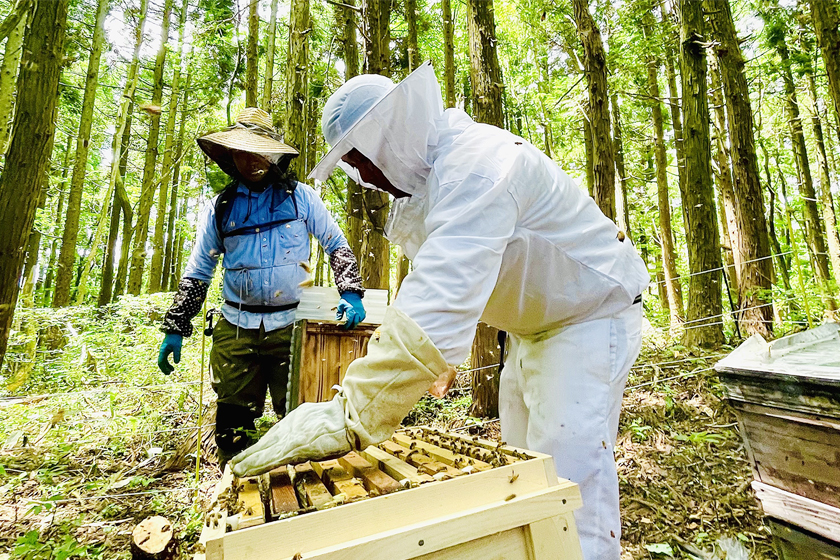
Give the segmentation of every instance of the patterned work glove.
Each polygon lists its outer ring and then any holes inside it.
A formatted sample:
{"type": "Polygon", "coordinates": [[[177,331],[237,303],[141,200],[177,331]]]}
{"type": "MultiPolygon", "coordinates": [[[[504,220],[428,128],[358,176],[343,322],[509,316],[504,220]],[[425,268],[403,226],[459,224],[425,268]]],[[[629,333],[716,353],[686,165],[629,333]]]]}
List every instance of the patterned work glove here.
{"type": "Polygon", "coordinates": [[[345,329],[351,329],[356,327],[359,323],[365,319],[366,313],[360,295],[354,292],[344,292],[341,296],[336,315],[336,320],[341,320],[346,312],[346,320],[344,326],[345,329]]]}
{"type": "Polygon", "coordinates": [[[183,336],[175,333],[168,333],[165,337],[161,345],[158,358],[158,365],[161,371],[167,375],[171,374],[174,370],[174,366],[169,363],[168,358],[172,353],[174,363],[178,364],[180,361],[183,336]]]}

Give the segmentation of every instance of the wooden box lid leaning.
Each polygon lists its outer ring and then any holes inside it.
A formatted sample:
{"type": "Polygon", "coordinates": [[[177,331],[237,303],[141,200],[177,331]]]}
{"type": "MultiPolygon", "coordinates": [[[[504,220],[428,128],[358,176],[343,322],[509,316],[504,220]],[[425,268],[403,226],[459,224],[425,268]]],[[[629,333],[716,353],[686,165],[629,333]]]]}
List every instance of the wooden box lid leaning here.
{"type": "Polygon", "coordinates": [[[227,469],[217,486],[205,518],[196,559],[290,560],[299,558],[325,560],[352,559],[482,559],[492,555],[512,560],[540,559],[567,560],[582,558],[573,513],[582,503],[576,484],[557,478],[552,457],[460,434],[440,432],[422,427],[398,431],[389,441],[336,459],[282,467],[259,477],[236,479],[227,469]]]}
{"type": "MultiPolygon", "coordinates": [[[[823,541],[834,548],[840,559],[840,325],[829,323],[822,326],[768,343],[758,336],[753,336],[715,366],[726,388],[729,401],[736,412],[746,450],[753,467],[755,480],[752,485],[767,517],[783,522],[770,524],[778,541],[784,541],[789,548],[810,538],[823,541]],[[790,539],[791,532],[801,532],[800,539],[790,539]]],[[[787,558],[797,557],[788,553],[787,558]]]]}

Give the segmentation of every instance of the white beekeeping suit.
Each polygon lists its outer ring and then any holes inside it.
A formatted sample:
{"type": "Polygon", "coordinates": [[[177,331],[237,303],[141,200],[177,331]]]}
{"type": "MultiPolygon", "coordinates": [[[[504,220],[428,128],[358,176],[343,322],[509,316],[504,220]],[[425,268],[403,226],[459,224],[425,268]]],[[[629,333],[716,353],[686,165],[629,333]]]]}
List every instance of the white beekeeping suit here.
{"type": "MultiPolygon", "coordinates": [[[[393,185],[411,196],[395,200],[386,230],[390,240],[401,245],[414,264],[389,311],[421,332],[437,352],[431,373],[443,373],[444,364],[460,364],[467,358],[478,320],[507,331],[512,339],[499,388],[503,439],[510,444],[554,455],[558,474],[580,484],[585,506],[575,514],[586,559],[620,558],[618,486],[613,450],[624,383],[640,349],[641,295],[649,280],[645,266],[630,242],[620,240],[618,229],[559,167],[531,144],[504,130],[472,121],[465,112],[455,109],[443,110],[440,89],[430,64],[424,64],[396,87],[385,77],[368,75],[350,79],[326,103],[321,127],[332,148],[311,175],[323,182],[338,164],[359,180],[359,173],[340,159],[354,148],[373,163],[393,185]]],[[[380,375],[377,369],[370,375],[360,367],[357,374],[369,380],[380,375]]],[[[382,378],[378,388],[388,393],[389,380],[382,378]]],[[[345,380],[344,398],[354,400],[345,380]]],[[[382,329],[398,324],[387,317],[382,329]]],[[[351,441],[356,428],[348,421],[351,441]]],[[[282,431],[295,429],[291,422],[282,431]]]]}

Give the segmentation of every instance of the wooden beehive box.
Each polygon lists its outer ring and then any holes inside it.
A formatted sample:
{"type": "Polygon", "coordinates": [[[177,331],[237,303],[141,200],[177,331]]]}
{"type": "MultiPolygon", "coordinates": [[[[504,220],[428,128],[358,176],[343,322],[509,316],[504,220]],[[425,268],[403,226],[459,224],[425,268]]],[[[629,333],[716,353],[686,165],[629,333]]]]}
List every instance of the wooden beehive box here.
{"type": "Polygon", "coordinates": [[[829,323],[818,328],[788,336],[768,344],[760,337],[752,337],[715,366],[727,390],[728,400],[736,411],[742,437],[756,477],[753,486],[767,516],[798,527],[816,536],[840,544],[840,335],[837,324],[829,323]]]}
{"type": "Polygon", "coordinates": [[[429,560],[579,560],[582,555],[572,512],[582,505],[577,484],[557,478],[552,457],[468,437],[420,428],[402,431],[381,445],[331,461],[311,462],[279,469],[257,478],[234,480],[228,471],[218,485],[211,509],[207,512],[196,559],[217,560],[346,560],[353,559],[378,560],[416,559],[429,560]]]}
{"type": "Polygon", "coordinates": [[[364,301],[367,315],[365,321],[352,330],[346,330],[340,322],[335,321],[336,308],[339,301],[339,294],[335,288],[312,287],[303,290],[300,303],[297,309],[292,339],[290,372],[287,393],[287,413],[303,402],[319,402],[330,400],[336,392],[331,387],[341,383],[348,366],[353,360],[366,354],[368,340],[384,316],[388,295],[386,290],[366,290],[364,301]]]}

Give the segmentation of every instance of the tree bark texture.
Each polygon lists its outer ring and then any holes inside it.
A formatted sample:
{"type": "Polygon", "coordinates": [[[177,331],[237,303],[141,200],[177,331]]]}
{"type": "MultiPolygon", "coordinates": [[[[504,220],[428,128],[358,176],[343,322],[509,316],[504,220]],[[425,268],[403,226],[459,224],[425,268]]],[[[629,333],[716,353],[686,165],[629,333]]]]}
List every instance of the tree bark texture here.
{"type": "Polygon", "coordinates": [[[284,133],[286,142],[297,149],[301,155],[291,161],[290,168],[296,173],[299,178],[304,179],[308,172],[305,159],[306,146],[308,83],[309,45],[308,39],[310,31],[310,0],[292,0],[291,4],[289,44],[289,55],[287,63],[287,89],[284,133]]]}
{"type": "Polygon", "coordinates": [[[134,230],[133,225],[134,211],[124,187],[124,179],[127,171],[128,153],[130,142],[133,104],[129,103],[126,113],[125,125],[121,139],[121,153],[120,162],[114,188],[115,197],[119,202],[122,210],[123,222],[121,237],[120,256],[112,299],[112,301],[116,301],[118,297],[124,294],[127,282],[131,246],[134,230]]]}
{"type": "MultiPolygon", "coordinates": [[[[345,81],[359,74],[359,57],[356,28],[356,10],[343,6],[335,6],[336,27],[341,31],[341,50],[345,68],[345,81]]],[[[361,263],[361,253],[364,228],[364,200],[361,187],[348,178],[346,185],[347,194],[345,207],[347,218],[347,236],[350,247],[361,263]]],[[[344,4],[355,7],[355,0],[344,0],[344,4]]]]}
{"type": "Polygon", "coordinates": [[[589,11],[588,0],[573,0],[574,18],[578,36],[583,47],[585,71],[587,75],[589,102],[589,112],[591,117],[592,137],[593,169],[594,178],[593,191],[595,201],[605,216],[615,222],[615,162],[612,139],[610,133],[610,121],[609,98],[607,90],[607,74],[606,59],[600,31],[589,11]]]}
{"type": "Polygon", "coordinates": [[[712,56],[709,60],[709,75],[711,103],[713,110],[713,122],[715,134],[715,152],[714,159],[716,166],[714,173],[720,196],[723,205],[719,213],[722,217],[721,224],[728,242],[728,248],[731,254],[731,262],[726,262],[730,280],[730,289],[736,293],[736,303],[740,306],[740,287],[741,255],[737,248],[741,246],[741,231],[738,226],[736,217],[735,198],[731,167],[731,157],[729,147],[726,119],[726,111],[720,75],[716,57],[712,56]],[[734,266],[734,271],[730,272],[729,266],[734,266]]]}
{"type": "MultiPolygon", "coordinates": [[[[810,0],[812,21],[828,77],[829,90],[837,118],[840,119],[840,14],[838,14],[838,8],[834,0],[810,0]]],[[[840,139],[840,126],[837,130],[840,139]]]]}
{"type": "MultiPolygon", "coordinates": [[[[67,206],[67,210],[58,263],[55,291],[52,304],[55,308],[66,306],[70,300],[70,286],[77,255],[77,245],[81,208],[89,151],[90,140],[100,63],[105,38],[104,25],[110,3],[106,0],[99,0],[98,2],[87,72],[77,142],[74,165],[71,180],[67,206]]],[[[108,205],[108,199],[103,203],[108,205]]]]}
{"type": "Polygon", "coordinates": [[[55,0],[48,2],[39,2],[35,7],[30,28],[24,41],[23,51],[25,55],[17,82],[17,107],[13,132],[0,181],[0,247],[0,367],[4,358],[11,324],[18,295],[19,281],[27,238],[32,229],[38,198],[48,167],[55,128],[54,124],[67,21],[68,0],[55,0]]]}
{"type": "Polygon", "coordinates": [[[690,346],[714,346],[723,343],[720,267],[721,262],[719,237],[711,176],[709,118],[707,92],[704,23],[701,3],[691,0],[680,0],[681,21],[680,49],[685,161],[685,177],[682,194],[690,273],[684,342],[690,346]]]}
{"type": "Polygon", "coordinates": [[[68,131],[65,145],[65,149],[61,171],[61,181],[58,187],[59,195],[52,221],[50,252],[47,268],[46,276],[44,282],[42,296],[42,302],[46,303],[51,300],[51,292],[55,276],[56,258],[57,260],[60,239],[61,223],[64,216],[64,208],[66,197],[67,178],[69,173],[69,166],[72,142],[75,137],[68,131]]]}
{"type": "Polygon", "coordinates": [[[467,0],[467,9],[470,61],[470,75],[472,90],[473,119],[478,122],[490,124],[503,128],[504,124],[503,118],[502,95],[503,86],[501,72],[496,49],[496,39],[493,0],[467,0]]]}
{"type": "Polygon", "coordinates": [[[417,9],[416,0],[405,0],[405,12],[407,27],[407,47],[409,70],[410,73],[420,65],[421,58],[418,46],[417,33],[417,9]]]}
{"type": "Polygon", "coordinates": [[[166,291],[173,291],[177,289],[178,278],[173,278],[173,253],[175,230],[175,222],[178,211],[178,195],[180,180],[180,171],[184,150],[185,125],[189,114],[189,94],[192,77],[192,71],[188,70],[185,86],[181,103],[181,117],[175,151],[174,166],[172,174],[172,185],[170,197],[167,226],[166,245],[161,290],[166,291]]]}
{"type": "MultiPolygon", "coordinates": [[[[473,117],[476,121],[493,125],[502,128],[504,124],[503,119],[502,93],[503,89],[502,77],[496,50],[495,22],[493,4],[492,0],[467,0],[467,9],[470,58],[470,73],[474,113],[473,117]]],[[[490,416],[494,417],[498,415],[498,380],[490,369],[481,369],[474,372],[472,378],[472,391],[473,401],[470,414],[477,416],[490,416]]],[[[498,330],[483,323],[478,323],[471,353],[471,369],[481,368],[498,363],[498,330]]]]}
{"type": "MultiPolygon", "coordinates": [[[[153,240],[153,251],[149,273],[149,293],[161,292],[164,281],[163,264],[165,254],[165,234],[170,183],[172,178],[173,156],[173,150],[175,142],[175,125],[180,94],[181,69],[184,56],[183,52],[184,36],[186,25],[186,19],[189,0],[184,0],[181,7],[179,19],[179,37],[175,52],[176,56],[170,90],[170,96],[167,110],[168,114],[164,134],[164,153],[160,173],[160,184],[153,240]]],[[[252,7],[258,3],[254,0],[252,7]]]]}
{"type": "Polygon", "coordinates": [[[814,257],[820,290],[825,308],[836,311],[836,305],[831,293],[831,278],[825,232],[817,202],[817,198],[809,162],[805,137],[799,110],[799,105],[791,67],[791,61],[784,34],[774,40],[774,46],[781,62],[779,69],[784,85],[785,102],[794,155],[799,176],[799,189],[801,195],[806,226],[806,240],[814,257]]]}
{"type": "Polygon", "coordinates": [[[683,189],[682,182],[684,180],[685,162],[683,131],[679,92],[677,88],[677,80],[674,60],[675,56],[672,40],[679,41],[679,32],[675,28],[671,20],[671,16],[664,10],[664,4],[660,2],[662,36],[664,43],[664,59],[669,95],[668,102],[674,136],[674,145],[676,156],[678,177],[681,193],[683,189]]]}
{"type": "Polygon", "coordinates": [[[246,78],[245,82],[246,102],[246,107],[257,107],[258,93],[258,81],[259,67],[258,54],[259,32],[259,16],[258,12],[259,0],[249,0],[248,35],[246,59],[246,78]]]}
{"type": "Polygon", "coordinates": [[[754,122],[749,97],[749,91],[744,70],[745,65],[736,34],[728,0],[709,0],[712,31],[716,40],[714,49],[719,60],[726,101],[734,174],[735,205],[738,227],[741,232],[740,245],[734,248],[741,256],[740,275],[741,304],[739,318],[747,333],[768,337],[772,332],[772,267],[762,191],[758,171],[758,165],[753,134],[754,122]]]}
{"type": "MultiPolygon", "coordinates": [[[[671,333],[675,333],[679,330],[684,319],[682,292],[676,266],[676,256],[671,225],[671,211],[667,171],[667,156],[665,146],[663,120],[658,79],[659,60],[654,55],[647,55],[647,81],[649,102],[654,130],[654,146],[659,216],[659,230],[662,251],[663,269],[668,296],[671,333]]],[[[652,18],[650,14],[645,14],[645,33],[649,38],[652,33],[652,18]]]]}
{"type": "Polygon", "coordinates": [[[450,108],[455,107],[456,102],[455,91],[454,32],[454,24],[450,0],[441,0],[441,13],[443,25],[444,70],[445,98],[445,107],[450,108]]]}
{"type": "Polygon", "coordinates": [[[590,197],[594,198],[595,179],[594,172],[594,155],[593,140],[592,136],[593,132],[591,121],[591,113],[587,99],[582,104],[582,131],[584,144],[585,158],[585,174],[587,191],[590,197]]]}
{"type": "Polygon", "coordinates": [[[840,283],[840,238],[838,232],[836,214],[831,192],[831,175],[828,160],[821,116],[817,103],[818,95],[812,66],[809,61],[809,67],[806,72],[809,88],[809,109],[814,137],[816,141],[818,162],[820,170],[819,195],[825,227],[830,259],[833,269],[835,282],[840,283]]]}
{"type": "Polygon", "coordinates": [[[141,193],[137,212],[137,221],[134,234],[135,240],[132,253],[127,290],[131,295],[140,295],[142,288],[150,214],[156,188],[155,175],[160,129],[160,109],[162,101],[163,87],[163,78],[173,0],[165,0],[161,30],[161,43],[156,58],[153,77],[153,88],[151,104],[149,132],[147,146],[145,154],[141,193]]]}
{"type": "Polygon", "coordinates": [[[271,114],[272,108],[273,77],[275,56],[278,0],[271,0],[270,15],[270,20],[267,34],[266,49],[266,63],[263,94],[262,97],[261,107],[271,114]]]}
{"type": "MultiPolygon", "coordinates": [[[[365,220],[361,251],[361,272],[363,284],[366,288],[388,289],[390,284],[390,244],[384,236],[384,228],[389,211],[389,196],[385,193],[363,188],[362,193],[365,220]]],[[[365,0],[363,12],[366,34],[365,48],[367,73],[379,74],[391,77],[390,61],[390,2],[375,0],[365,0]]]]}
{"type": "Polygon", "coordinates": [[[616,209],[619,228],[632,240],[632,235],[629,214],[628,189],[627,174],[625,168],[623,138],[619,103],[617,94],[613,93],[611,97],[612,112],[613,134],[615,144],[617,183],[616,209]]]}
{"type": "MultiPolygon", "coordinates": [[[[26,26],[26,19],[25,14],[18,21],[7,37],[2,65],[0,67],[0,154],[5,154],[11,132],[11,128],[14,116],[14,109],[15,85],[20,63],[22,48],[26,26]]],[[[24,1],[20,5],[26,5],[24,1]]]]}

